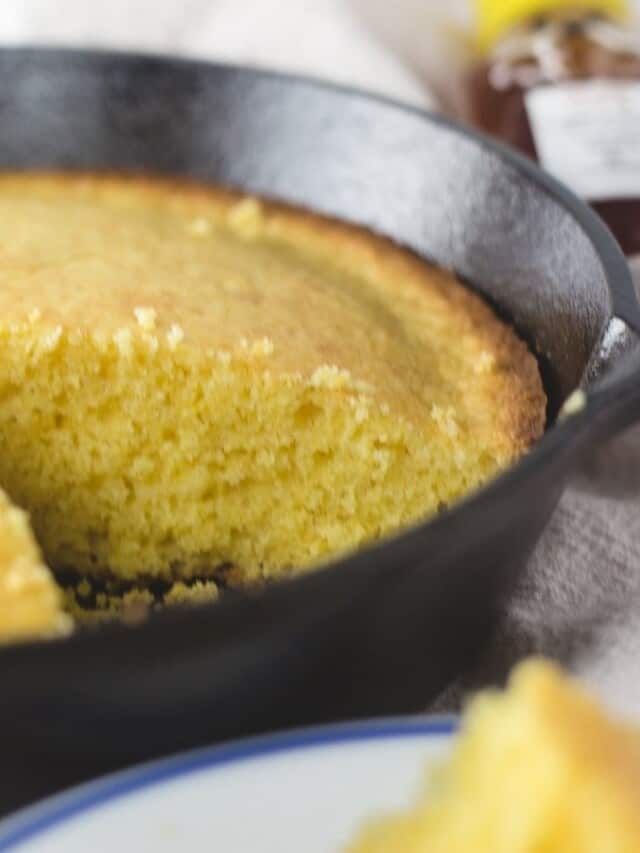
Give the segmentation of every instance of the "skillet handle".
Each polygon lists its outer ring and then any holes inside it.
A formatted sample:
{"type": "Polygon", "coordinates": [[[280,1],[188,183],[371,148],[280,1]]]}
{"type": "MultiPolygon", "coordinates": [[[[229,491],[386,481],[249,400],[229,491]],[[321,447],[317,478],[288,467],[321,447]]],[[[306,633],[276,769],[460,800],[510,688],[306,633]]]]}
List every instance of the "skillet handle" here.
{"type": "Polygon", "coordinates": [[[589,389],[587,393],[590,428],[589,433],[599,442],[605,441],[634,424],[640,422],[640,308],[636,303],[627,320],[617,316],[611,319],[602,337],[598,352],[588,367],[583,384],[589,389]]]}

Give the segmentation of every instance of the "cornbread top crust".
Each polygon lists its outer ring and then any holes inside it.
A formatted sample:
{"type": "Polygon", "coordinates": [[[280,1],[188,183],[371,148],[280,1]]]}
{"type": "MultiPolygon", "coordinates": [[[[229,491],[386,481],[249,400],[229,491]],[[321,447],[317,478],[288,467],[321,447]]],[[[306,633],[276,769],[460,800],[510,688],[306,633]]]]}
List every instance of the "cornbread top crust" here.
{"type": "Polygon", "coordinates": [[[62,611],[61,594],[49,572],[43,564],[24,513],[12,505],[4,492],[0,489],[0,643],[42,636],[52,636],[65,633],[70,629],[70,620],[62,611]]]}
{"type": "Polygon", "coordinates": [[[49,566],[124,580],[218,578],[227,583],[259,582],[311,568],[424,519],[483,484],[524,451],[544,428],[545,401],[536,361],[512,330],[452,277],[371,233],[282,206],[188,184],[137,178],[25,174],[0,176],[0,485],[27,511],[49,566]]]}
{"type": "Polygon", "coordinates": [[[462,730],[450,760],[428,780],[427,790],[415,808],[401,816],[376,820],[350,849],[350,853],[512,853],[558,853],[562,851],[634,853],[640,849],[640,729],[610,719],[604,709],[550,663],[532,659],[516,669],[507,692],[486,691],[473,700],[463,720],[462,730]]]}
{"type": "Polygon", "coordinates": [[[28,173],[0,175],[0,317],[5,328],[32,323],[53,348],[62,332],[115,340],[125,352],[134,333],[178,347],[205,349],[220,357],[240,355],[248,349],[273,373],[295,374],[321,386],[363,390],[414,424],[432,417],[455,430],[459,420],[504,464],[525,450],[543,431],[545,416],[545,397],[535,359],[514,333],[476,296],[447,273],[425,263],[388,241],[358,229],[276,204],[247,199],[226,191],[159,179],[28,173]]]}

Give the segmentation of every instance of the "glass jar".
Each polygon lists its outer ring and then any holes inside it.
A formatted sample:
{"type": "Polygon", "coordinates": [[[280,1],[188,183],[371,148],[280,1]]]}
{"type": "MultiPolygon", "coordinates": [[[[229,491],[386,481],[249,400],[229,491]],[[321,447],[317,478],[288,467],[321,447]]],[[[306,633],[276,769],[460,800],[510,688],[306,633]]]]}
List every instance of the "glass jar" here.
{"type": "Polygon", "coordinates": [[[567,2],[548,0],[477,0],[481,57],[466,78],[463,116],[477,127],[523,150],[594,206],[612,230],[627,254],[640,257],[640,36],[627,25],[628,4],[619,0],[593,0],[589,2],[567,2]]]}

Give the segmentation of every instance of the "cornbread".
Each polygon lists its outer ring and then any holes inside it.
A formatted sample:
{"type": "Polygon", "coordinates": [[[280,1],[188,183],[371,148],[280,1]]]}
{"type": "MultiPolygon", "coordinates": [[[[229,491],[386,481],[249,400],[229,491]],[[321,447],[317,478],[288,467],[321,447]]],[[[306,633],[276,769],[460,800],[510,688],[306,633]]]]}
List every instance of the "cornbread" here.
{"type": "Polygon", "coordinates": [[[535,853],[638,853],[640,849],[640,730],[609,720],[604,710],[550,664],[533,660],[517,669],[507,693],[484,693],[472,703],[450,762],[431,780],[421,802],[410,813],[373,823],[350,849],[350,853],[535,853]]]}
{"type": "Polygon", "coordinates": [[[189,606],[213,602],[219,598],[219,588],[213,580],[201,581],[197,580],[189,584],[176,580],[166,589],[157,591],[147,586],[135,585],[125,590],[119,589],[117,584],[109,583],[106,589],[94,589],[89,580],[85,579],[78,583],[63,586],[65,609],[72,617],[75,623],[84,627],[94,626],[115,621],[128,623],[145,620],[151,611],[176,606],[189,606]]]}
{"type": "Polygon", "coordinates": [[[536,361],[510,328],[454,278],[371,233],[278,205],[213,189],[155,179],[78,175],[4,174],[0,184],[0,481],[14,500],[27,509],[49,566],[95,575],[173,580],[212,576],[222,565],[242,583],[276,576],[317,564],[432,514],[482,484],[527,450],[544,428],[545,399],[536,361]]]}
{"type": "Polygon", "coordinates": [[[70,619],[62,612],[61,595],[49,572],[42,563],[41,556],[31,533],[26,515],[10,503],[5,493],[0,490],[0,643],[44,636],[48,637],[66,633],[70,627],[70,619]]]}

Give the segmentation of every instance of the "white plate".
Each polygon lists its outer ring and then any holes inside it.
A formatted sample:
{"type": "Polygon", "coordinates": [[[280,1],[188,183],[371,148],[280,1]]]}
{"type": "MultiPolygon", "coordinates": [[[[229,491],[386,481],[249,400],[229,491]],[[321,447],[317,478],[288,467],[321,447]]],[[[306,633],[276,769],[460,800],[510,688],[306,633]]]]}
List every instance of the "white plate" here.
{"type": "Polygon", "coordinates": [[[338,853],[366,817],[381,811],[399,808],[409,803],[419,788],[427,764],[441,758],[450,747],[454,721],[440,718],[408,718],[303,730],[196,751],[113,775],[46,801],[0,823],[0,850],[24,853],[175,853],[338,853]]]}

